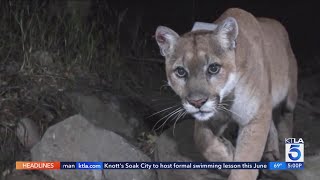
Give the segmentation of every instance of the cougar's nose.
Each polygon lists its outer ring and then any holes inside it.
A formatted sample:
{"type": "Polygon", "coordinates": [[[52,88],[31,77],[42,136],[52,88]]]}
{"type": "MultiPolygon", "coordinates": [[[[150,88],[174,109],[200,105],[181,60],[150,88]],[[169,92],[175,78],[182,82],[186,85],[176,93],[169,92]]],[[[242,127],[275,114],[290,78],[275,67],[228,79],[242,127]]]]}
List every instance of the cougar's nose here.
{"type": "Polygon", "coordinates": [[[205,104],[208,99],[209,98],[187,98],[187,101],[192,105],[197,108],[199,108],[203,105],[205,104]]]}

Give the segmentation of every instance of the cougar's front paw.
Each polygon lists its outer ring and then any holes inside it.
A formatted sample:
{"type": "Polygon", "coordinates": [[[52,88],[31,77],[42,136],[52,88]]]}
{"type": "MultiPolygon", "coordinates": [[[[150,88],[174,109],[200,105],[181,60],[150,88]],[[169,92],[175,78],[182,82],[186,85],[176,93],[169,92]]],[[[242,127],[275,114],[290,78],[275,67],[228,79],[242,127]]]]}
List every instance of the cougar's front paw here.
{"type": "Polygon", "coordinates": [[[215,139],[213,140],[211,145],[206,147],[206,149],[204,149],[203,154],[206,159],[212,162],[221,162],[226,161],[224,162],[229,162],[233,161],[234,152],[234,148],[231,142],[228,140],[222,137],[215,137],[215,139]]]}
{"type": "Polygon", "coordinates": [[[227,156],[230,160],[231,161],[233,161],[233,158],[235,149],[232,143],[227,139],[223,137],[220,137],[220,141],[225,145],[226,149],[225,151],[227,156]]]}

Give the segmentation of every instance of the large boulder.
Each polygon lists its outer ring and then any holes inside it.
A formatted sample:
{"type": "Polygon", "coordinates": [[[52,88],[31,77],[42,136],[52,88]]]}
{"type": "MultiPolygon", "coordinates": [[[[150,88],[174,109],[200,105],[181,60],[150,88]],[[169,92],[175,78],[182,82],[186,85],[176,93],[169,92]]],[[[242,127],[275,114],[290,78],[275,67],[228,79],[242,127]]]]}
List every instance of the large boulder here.
{"type": "Polygon", "coordinates": [[[92,95],[86,95],[79,93],[70,93],[68,95],[71,100],[74,107],[78,112],[88,120],[94,124],[100,127],[117,133],[123,136],[128,139],[133,139],[137,132],[138,127],[140,126],[140,122],[133,112],[127,107],[125,107],[123,102],[122,102],[114,96],[108,95],[106,102],[104,102],[96,96],[92,95]]]}
{"type": "Polygon", "coordinates": [[[27,171],[15,170],[14,170],[9,174],[5,176],[0,176],[0,180],[53,180],[53,179],[47,176],[40,172],[35,172],[31,173],[27,171]]]}
{"type": "MultiPolygon", "coordinates": [[[[168,162],[169,161],[187,162],[196,161],[205,161],[198,151],[196,150],[195,145],[193,139],[193,120],[187,120],[175,126],[174,135],[173,132],[173,128],[166,130],[158,139],[156,143],[155,160],[168,162]]],[[[158,179],[161,180],[213,180],[211,179],[218,180],[227,179],[222,177],[217,171],[201,170],[176,170],[158,170],[158,179]]]]}
{"type": "MultiPolygon", "coordinates": [[[[97,127],[80,115],[75,115],[47,129],[41,141],[31,149],[32,159],[34,161],[71,161],[75,162],[88,161],[98,162],[119,161],[151,161],[149,157],[148,157],[139,150],[127,142],[124,138],[113,132],[97,127]]],[[[106,179],[119,180],[132,180],[136,179],[143,180],[151,180],[156,179],[156,175],[154,171],[150,170],[106,170],[102,171],[98,170],[51,170],[42,172],[57,180],[65,180],[72,179],[85,180],[89,179],[96,180],[101,180],[104,176],[106,179]]]]}

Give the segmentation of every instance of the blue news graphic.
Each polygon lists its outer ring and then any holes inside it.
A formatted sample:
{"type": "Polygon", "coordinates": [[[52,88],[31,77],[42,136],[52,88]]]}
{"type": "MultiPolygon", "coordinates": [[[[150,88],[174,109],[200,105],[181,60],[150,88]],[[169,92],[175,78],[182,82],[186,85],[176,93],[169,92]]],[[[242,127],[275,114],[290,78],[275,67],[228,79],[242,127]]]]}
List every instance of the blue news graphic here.
{"type": "Polygon", "coordinates": [[[89,169],[92,170],[94,169],[99,170],[103,169],[103,163],[101,162],[76,162],[76,169],[89,170],[89,169]]]}
{"type": "Polygon", "coordinates": [[[299,170],[304,169],[304,163],[302,162],[294,162],[296,163],[288,162],[269,162],[268,169],[271,170],[299,170]]]}
{"type": "Polygon", "coordinates": [[[286,138],[285,141],[285,161],[288,162],[304,162],[304,142],[302,138],[297,139],[295,138],[286,138]]]}
{"type": "Polygon", "coordinates": [[[290,145],[289,151],[289,155],[288,153],[290,159],[294,161],[296,161],[300,159],[301,155],[301,151],[299,149],[300,145],[297,145],[294,144],[290,145]],[[297,153],[296,154],[296,156],[293,156],[293,152],[297,153]]]}
{"type": "Polygon", "coordinates": [[[63,169],[91,170],[96,170],[109,169],[107,170],[126,169],[136,170],[141,169],[177,169],[175,170],[184,169],[214,169],[218,170],[225,169],[258,169],[281,170],[286,170],[303,169],[305,163],[301,162],[243,162],[60,162],[60,168],[63,169]]]}
{"type": "Polygon", "coordinates": [[[272,170],[283,170],[287,169],[287,165],[286,162],[269,162],[269,168],[267,169],[272,170]]]}
{"type": "Polygon", "coordinates": [[[268,169],[268,163],[266,162],[104,162],[104,168],[107,169],[220,169],[268,169]]]}
{"type": "Polygon", "coordinates": [[[287,170],[299,170],[304,169],[304,163],[302,162],[287,162],[287,170]]]}

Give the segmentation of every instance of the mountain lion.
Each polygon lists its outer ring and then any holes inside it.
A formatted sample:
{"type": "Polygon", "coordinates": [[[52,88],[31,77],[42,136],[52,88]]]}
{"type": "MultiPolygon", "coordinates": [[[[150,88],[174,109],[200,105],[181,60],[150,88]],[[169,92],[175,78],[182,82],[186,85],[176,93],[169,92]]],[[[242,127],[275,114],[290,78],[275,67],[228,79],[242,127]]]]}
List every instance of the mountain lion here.
{"type": "MultiPolygon", "coordinates": [[[[283,144],[284,138],[291,137],[293,125],[293,112],[297,99],[297,63],[291,48],[287,32],[283,26],[275,20],[264,18],[256,18],[248,12],[234,7],[225,11],[211,26],[195,27],[192,31],[180,36],[172,30],[163,26],[158,27],[155,35],[161,54],[165,57],[166,71],[168,83],[176,94],[180,96],[184,109],[195,118],[194,140],[202,155],[209,161],[234,161],[238,162],[251,161],[260,161],[264,153],[271,160],[279,160],[279,139],[283,144]],[[209,120],[214,121],[222,113],[229,113],[232,118],[239,126],[238,136],[235,149],[229,141],[214,133],[205,122],[209,120]],[[283,106],[281,121],[276,126],[272,118],[273,108],[283,106]]],[[[228,180],[252,180],[257,178],[259,170],[231,170],[228,180]]]]}

